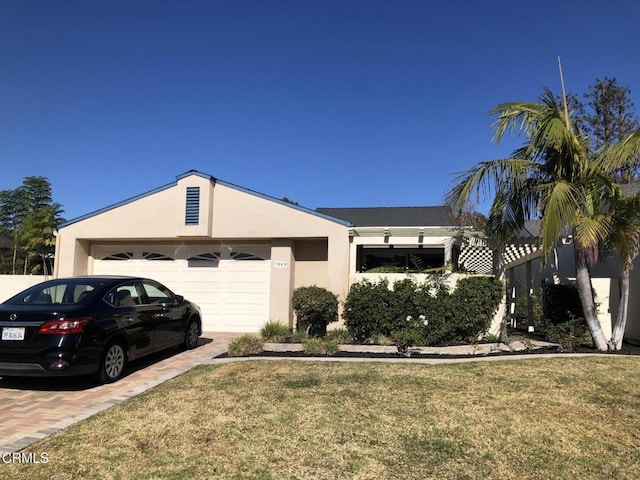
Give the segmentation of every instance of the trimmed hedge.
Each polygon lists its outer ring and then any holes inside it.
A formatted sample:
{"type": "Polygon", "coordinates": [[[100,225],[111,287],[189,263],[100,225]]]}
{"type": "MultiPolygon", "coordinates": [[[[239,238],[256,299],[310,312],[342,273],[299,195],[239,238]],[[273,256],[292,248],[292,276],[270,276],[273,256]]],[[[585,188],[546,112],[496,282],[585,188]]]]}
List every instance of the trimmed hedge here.
{"type": "Polygon", "coordinates": [[[502,282],[494,278],[477,276],[460,279],[452,292],[443,284],[436,283],[418,284],[410,279],[395,282],[391,291],[386,280],[376,283],[365,281],[352,285],[345,303],[344,314],[345,325],[353,335],[356,340],[361,341],[374,336],[389,336],[395,338],[397,344],[407,347],[410,343],[428,345],[457,343],[470,340],[487,330],[503,296],[504,286],[502,282]]]}
{"type": "Polygon", "coordinates": [[[297,319],[297,331],[302,331],[312,336],[323,336],[326,334],[327,324],[338,320],[338,299],[333,293],[324,288],[316,286],[310,286],[306,287],[300,287],[293,291],[292,303],[297,319]]]}

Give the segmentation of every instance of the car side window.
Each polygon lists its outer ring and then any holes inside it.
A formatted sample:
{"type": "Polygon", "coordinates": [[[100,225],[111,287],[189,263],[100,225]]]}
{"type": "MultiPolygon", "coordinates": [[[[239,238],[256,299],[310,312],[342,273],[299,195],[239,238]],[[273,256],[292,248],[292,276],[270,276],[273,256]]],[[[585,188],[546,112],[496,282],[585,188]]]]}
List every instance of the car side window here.
{"type": "Polygon", "coordinates": [[[135,284],[125,284],[117,287],[107,294],[106,299],[107,302],[117,307],[128,307],[140,305],[142,302],[137,288],[135,284]]]}
{"type": "Polygon", "coordinates": [[[146,282],[143,282],[142,285],[148,299],[148,302],[152,304],[157,303],[159,304],[164,303],[174,303],[174,297],[172,293],[167,289],[159,285],[146,282]]]}

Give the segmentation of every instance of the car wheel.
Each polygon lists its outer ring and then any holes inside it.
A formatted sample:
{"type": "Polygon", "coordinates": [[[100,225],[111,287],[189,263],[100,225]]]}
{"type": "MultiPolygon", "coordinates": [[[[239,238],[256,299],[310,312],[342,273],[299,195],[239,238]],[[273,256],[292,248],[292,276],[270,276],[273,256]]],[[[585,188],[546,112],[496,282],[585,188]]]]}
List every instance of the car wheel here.
{"type": "Polygon", "coordinates": [[[122,376],[126,362],[126,356],[124,347],[119,342],[109,344],[103,353],[102,360],[97,375],[98,379],[103,383],[110,383],[116,381],[122,376]]]}
{"type": "Polygon", "coordinates": [[[199,326],[196,321],[190,321],[188,325],[185,333],[185,337],[183,347],[188,350],[193,349],[197,346],[199,338],[200,332],[199,326]]]}

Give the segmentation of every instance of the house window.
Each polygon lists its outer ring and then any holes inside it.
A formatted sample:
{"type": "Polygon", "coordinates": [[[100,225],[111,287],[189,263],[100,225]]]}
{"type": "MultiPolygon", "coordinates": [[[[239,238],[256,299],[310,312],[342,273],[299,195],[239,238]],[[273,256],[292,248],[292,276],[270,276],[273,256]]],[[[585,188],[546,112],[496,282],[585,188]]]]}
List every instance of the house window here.
{"type": "Polygon", "coordinates": [[[199,225],[199,216],[200,194],[200,187],[186,187],[186,200],[185,221],[185,225],[199,225]]]}
{"type": "Polygon", "coordinates": [[[119,253],[116,253],[108,255],[102,258],[102,260],[127,260],[133,258],[133,252],[123,252],[119,253]]]}
{"type": "Polygon", "coordinates": [[[418,272],[430,269],[444,267],[444,248],[399,247],[389,246],[382,247],[378,246],[358,246],[357,251],[357,272],[364,272],[380,270],[393,271],[409,271],[418,272]]]}

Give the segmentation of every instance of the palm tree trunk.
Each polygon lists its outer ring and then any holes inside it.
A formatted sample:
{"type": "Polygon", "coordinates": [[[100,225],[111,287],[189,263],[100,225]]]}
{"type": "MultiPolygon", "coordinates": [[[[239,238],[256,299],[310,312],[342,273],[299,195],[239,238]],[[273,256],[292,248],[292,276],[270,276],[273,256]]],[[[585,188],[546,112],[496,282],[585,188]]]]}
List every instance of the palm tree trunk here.
{"type": "Polygon", "coordinates": [[[625,265],[621,273],[620,284],[620,303],[614,325],[613,324],[611,343],[616,350],[620,350],[622,347],[628,312],[629,291],[630,285],[630,265],[625,265]]]}
{"type": "Polygon", "coordinates": [[[592,338],[597,349],[603,351],[609,350],[610,346],[605,336],[599,321],[594,300],[590,275],[588,265],[577,254],[575,259],[576,265],[576,283],[586,322],[589,328],[592,338]]]}

